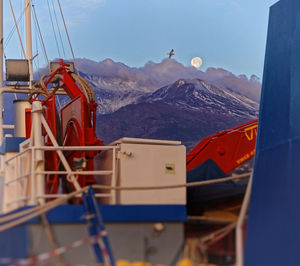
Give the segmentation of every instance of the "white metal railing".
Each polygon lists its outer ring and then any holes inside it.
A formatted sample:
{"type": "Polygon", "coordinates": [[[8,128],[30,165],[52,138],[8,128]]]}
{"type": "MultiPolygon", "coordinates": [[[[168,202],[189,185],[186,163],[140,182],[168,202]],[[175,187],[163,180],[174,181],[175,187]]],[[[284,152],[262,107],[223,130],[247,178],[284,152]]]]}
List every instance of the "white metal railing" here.
{"type": "MultiPolygon", "coordinates": [[[[44,204],[46,199],[64,197],[65,195],[60,192],[59,194],[45,194],[45,177],[48,175],[56,175],[63,176],[71,183],[75,190],[79,191],[81,188],[77,181],[78,177],[88,175],[110,177],[109,185],[116,186],[116,146],[59,146],[49,126],[42,113],[42,107],[39,101],[32,102],[32,122],[31,135],[29,139],[20,144],[20,151],[16,154],[5,154],[0,157],[5,160],[1,162],[3,171],[1,180],[3,192],[2,205],[1,213],[6,213],[18,208],[30,205],[44,204]],[[83,170],[73,171],[64,155],[64,151],[108,151],[112,150],[111,163],[111,169],[83,170]],[[56,152],[59,159],[62,165],[65,170],[45,170],[45,151],[51,151],[56,152]],[[44,128],[53,146],[43,146],[42,127],[44,128]]],[[[105,192],[96,194],[97,197],[110,197],[110,203],[116,203],[116,194],[113,189],[109,194],[106,189],[105,192]]]]}
{"type": "MultiPolygon", "coordinates": [[[[56,194],[46,194],[44,188],[43,191],[37,189],[36,185],[38,182],[37,178],[44,178],[48,175],[54,175],[56,174],[67,178],[72,175],[76,178],[80,176],[92,175],[95,176],[110,176],[110,186],[116,186],[116,166],[115,162],[116,158],[116,146],[75,146],[69,147],[60,146],[56,147],[46,146],[33,146],[25,149],[17,154],[10,157],[4,160],[4,171],[3,175],[4,185],[4,191],[3,214],[18,208],[30,205],[35,205],[42,200],[47,199],[63,197],[66,195],[62,193],[56,194]],[[111,169],[90,171],[86,170],[74,171],[61,170],[57,171],[51,170],[36,170],[36,164],[37,160],[36,155],[37,151],[58,151],[56,150],[65,151],[112,151],[112,156],[111,169]]],[[[112,203],[115,203],[115,192],[111,191],[110,193],[96,193],[96,197],[100,198],[106,197],[110,197],[112,203]]]]}

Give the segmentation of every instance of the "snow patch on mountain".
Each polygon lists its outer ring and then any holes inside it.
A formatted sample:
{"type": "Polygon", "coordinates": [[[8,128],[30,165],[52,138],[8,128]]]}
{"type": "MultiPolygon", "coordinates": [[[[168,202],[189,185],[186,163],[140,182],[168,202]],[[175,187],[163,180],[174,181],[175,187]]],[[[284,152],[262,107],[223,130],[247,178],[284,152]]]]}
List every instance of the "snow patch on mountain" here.
{"type": "Polygon", "coordinates": [[[203,72],[192,67],[187,67],[172,59],[166,59],[159,63],[149,62],[144,66],[139,68],[133,68],[121,63],[108,59],[98,62],[86,59],[76,59],[83,76],[89,81],[102,98],[98,97],[97,100],[100,105],[99,112],[103,114],[113,112],[128,104],[138,102],[139,98],[152,93],[159,89],[175,82],[179,81],[176,85],[180,87],[188,80],[201,80],[202,84],[198,89],[205,87],[208,90],[214,90],[214,86],[230,93],[232,92],[258,102],[260,95],[260,82],[258,78],[254,76],[247,78],[245,75],[237,76],[223,69],[210,68],[203,72]]]}
{"type": "Polygon", "coordinates": [[[256,118],[258,114],[258,103],[244,96],[227,89],[217,87],[202,80],[197,79],[187,80],[181,79],[168,86],[166,86],[158,90],[149,96],[142,97],[137,101],[138,103],[145,102],[151,103],[158,102],[163,102],[168,104],[177,106],[179,108],[186,110],[200,111],[223,112],[229,113],[236,116],[245,117],[249,117],[249,119],[256,118]]]}
{"type": "MultiPolygon", "coordinates": [[[[111,59],[107,59],[97,62],[87,59],[75,59],[80,69],[80,75],[90,82],[94,89],[96,96],[96,100],[99,105],[98,112],[102,114],[112,113],[129,104],[140,102],[141,98],[146,97],[156,97],[158,101],[164,97],[164,92],[170,86],[184,87],[188,90],[189,86],[193,92],[193,96],[187,92],[185,97],[190,97],[190,102],[182,102],[178,101],[176,105],[187,106],[184,108],[199,108],[195,102],[199,100],[210,102],[215,101],[215,104],[221,105],[222,99],[226,95],[231,98],[235,97],[237,101],[241,101],[250,108],[253,106],[251,100],[258,103],[260,95],[260,80],[255,76],[247,77],[243,75],[237,76],[223,69],[215,68],[209,68],[205,72],[198,70],[193,67],[187,67],[172,59],[165,59],[159,63],[149,62],[142,67],[137,68],[128,66],[119,62],[115,62],[111,59]],[[219,95],[219,97],[209,97],[209,92],[219,95]],[[217,87],[219,92],[215,91],[217,87]],[[219,94],[223,91],[223,95],[219,94]]],[[[47,67],[39,70],[35,75],[35,79],[39,79],[38,75],[48,72],[47,67]]]]}

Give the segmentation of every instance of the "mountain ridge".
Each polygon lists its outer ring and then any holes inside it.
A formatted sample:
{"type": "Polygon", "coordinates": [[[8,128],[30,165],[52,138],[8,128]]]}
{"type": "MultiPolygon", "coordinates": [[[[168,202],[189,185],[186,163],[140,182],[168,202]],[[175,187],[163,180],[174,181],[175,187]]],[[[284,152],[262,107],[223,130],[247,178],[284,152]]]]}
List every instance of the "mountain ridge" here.
{"type": "Polygon", "coordinates": [[[97,130],[100,138],[104,139],[106,144],[122,137],[128,137],[151,138],[171,140],[180,140],[190,149],[203,138],[207,136],[243,123],[256,119],[258,114],[258,103],[242,95],[222,89],[201,80],[189,80],[179,79],[179,80],[167,86],[161,88],[150,94],[141,97],[135,102],[122,107],[113,113],[103,114],[98,117],[99,130],[97,130]]]}
{"type": "Polygon", "coordinates": [[[77,59],[77,63],[82,71],[82,75],[91,83],[95,91],[103,97],[98,99],[100,104],[99,113],[103,114],[115,112],[120,108],[131,103],[135,103],[139,98],[152,93],[161,88],[170,85],[180,79],[185,79],[189,80],[196,79],[200,79],[217,87],[243,95],[257,102],[260,96],[260,84],[259,80],[255,75],[248,78],[243,75],[237,76],[223,69],[211,68],[207,69],[205,73],[193,67],[187,67],[172,59],[166,59],[158,63],[149,62],[142,67],[138,68],[132,68],[122,63],[115,62],[110,59],[106,59],[100,62],[84,59],[77,59]]]}

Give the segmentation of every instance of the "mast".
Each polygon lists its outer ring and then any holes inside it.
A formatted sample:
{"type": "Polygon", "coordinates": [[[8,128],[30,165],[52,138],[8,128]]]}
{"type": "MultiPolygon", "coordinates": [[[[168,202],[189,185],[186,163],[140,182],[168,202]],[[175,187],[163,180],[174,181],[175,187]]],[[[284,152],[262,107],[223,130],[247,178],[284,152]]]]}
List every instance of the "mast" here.
{"type": "Polygon", "coordinates": [[[2,144],[3,138],[3,111],[4,107],[3,106],[3,0],[0,0],[0,145],[2,144]]]}
{"type": "Polygon", "coordinates": [[[31,89],[33,79],[33,75],[32,56],[32,41],[31,22],[31,0],[25,0],[25,18],[26,36],[26,56],[28,60],[29,64],[30,83],[29,85],[31,89]]]}

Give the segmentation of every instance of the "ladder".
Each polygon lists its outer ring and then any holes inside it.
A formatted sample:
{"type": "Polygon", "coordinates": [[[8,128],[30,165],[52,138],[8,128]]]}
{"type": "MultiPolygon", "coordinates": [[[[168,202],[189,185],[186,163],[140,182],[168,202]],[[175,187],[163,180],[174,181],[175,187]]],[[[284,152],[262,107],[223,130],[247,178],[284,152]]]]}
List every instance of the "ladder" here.
{"type": "Polygon", "coordinates": [[[115,262],[113,256],[110,246],[109,241],[105,227],[98,206],[93,189],[90,187],[88,191],[83,193],[82,198],[86,214],[86,218],[88,223],[88,228],[90,236],[96,237],[92,244],[96,258],[97,262],[107,266],[115,266],[115,262]]]}

